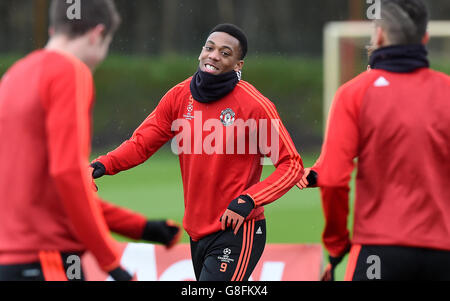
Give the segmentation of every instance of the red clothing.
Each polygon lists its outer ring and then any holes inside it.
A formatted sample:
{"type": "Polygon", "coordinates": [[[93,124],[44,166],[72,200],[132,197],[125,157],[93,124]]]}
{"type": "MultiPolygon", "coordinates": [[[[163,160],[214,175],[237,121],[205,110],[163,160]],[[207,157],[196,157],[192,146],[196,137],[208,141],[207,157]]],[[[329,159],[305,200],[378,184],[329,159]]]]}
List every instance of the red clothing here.
{"type": "Polygon", "coordinates": [[[326,246],[332,256],[341,256],[350,244],[347,226],[349,181],[354,167],[354,158],[358,159],[357,167],[355,208],[352,243],[367,245],[395,245],[450,250],[450,76],[426,68],[422,68],[410,73],[394,73],[378,69],[365,72],[340,88],[333,103],[328,122],[327,131],[321,155],[313,168],[318,174],[318,185],[321,189],[326,220],[326,225],[323,237],[326,246]]]}
{"type": "Polygon", "coordinates": [[[37,261],[39,251],[83,252],[87,249],[93,253],[102,268],[106,271],[116,268],[119,264],[119,253],[114,242],[109,233],[105,219],[110,222],[110,227],[115,229],[120,228],[126,233],[130,233],[130,228],[139,226],[141,232],[145,222],[145,217],[136,215],[125,225],[118,221],[119,217],[126,216],[128,212],[107,203],[101,203],[92,189],[88,158],[90,152],[91,118],[94,90],[91,72],[86,65],[74,57],[47,50],[40,50],[33,53],[18,62],[4,75],[0,89],[0,165],[2,171],[0,177],[0,264],[16,264],[37,261]]]}
{"type": "Polygon", "coordinates": [[[251,85],[241,80],[231,93],[216,102],[208,103],[201,103],[194,100],[191,95],[189,86],[191,78],[171,89],[162,99],[157,107],[138,128],[130,139],[115,150],[97,159],[105,165],[107,174],[112,175],[135,166],[144,162],[164,144],[173,137],[183,151],[179,155],[184,190],[185,212],[183,223],[185,229],[194,240],[198,240],[207,235],[218,231],[222,228],[219,220],[232,200],[241,195],[248,195],[255,201],[256,207],[247,219],[262,218],[264,210],[262,206],[276,200],[289,190],[300,178],[304,172],[301,158],[284,126],[279,121],[279,129],[272,134],[270,126],[263,128],[264,120],[269,124],[280,120],[274,105],[251,85]],[[266,152],[273,160],[276,169],[265,181],[259,182],[262,170],[261,160],[266,152]],[[256,121],[245,134],[232,130],[231,124],[236,125],[247,122],[256,121]],[[263,145],[272,146],[278,143],[278,149],[272,148],[272,152],[268,153],[265,148],[256,149],[258,142],[263,145]],[[277,142],[265,144],[260,138],[267,134],[267,140],[277,142]],[[245,147],[239,151],[239,143],[245,140],[245,147]],[[250,136],[255,133],[259,141],[253,141],[250,136]],[[205,147],[205,143],[213,148],[205,147]],[[214,140],[210,135],[216,135],[214,140]]]}

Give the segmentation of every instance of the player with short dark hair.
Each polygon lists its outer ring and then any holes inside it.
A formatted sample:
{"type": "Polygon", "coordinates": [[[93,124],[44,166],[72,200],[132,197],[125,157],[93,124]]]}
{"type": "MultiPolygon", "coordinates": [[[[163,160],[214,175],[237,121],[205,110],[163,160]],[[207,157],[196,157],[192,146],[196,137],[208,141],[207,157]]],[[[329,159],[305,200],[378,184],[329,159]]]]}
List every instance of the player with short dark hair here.
{"type": "Polygon", "coordinates": [[[117,245],[108,230],[136,239],[144,239],[162,243],[169,247],[178,241],[180,230],[178,226],[164,221],[149,221],[143,216],[100,200],[92,189],[92,178],[88,172],[92,123],[91,122],[94,94],[92,71],[105,57],[114,33],[119,24],[120,19],[112,0],[81,0],[81,20],[69,21],[66,14],[69,4],[60,0],[52,0],[51,12],[50,40],[44,49],[35,51],[17,62],[4,74],[0,87],[0,169],[0,280],[66,280],[67,257],[74,254],[81,256],[87,250],[93,253],[101,268],[116,280],[131,280],[131,275],[121,267],[117,245]]]}
{"type": "Polygon", "coordinates": [[[75,38],[83,35],[99,24],[103,24],[104,29],[101,34],[105,37],[109,35],[113,35],[121,24],[121,18],[117,10],[113,1],[81,1],[78,8],[80,9],[79,14],[80,18],[68,18],[69,4],[65,1],[52,1],[50,6],[49,17],[50,28],[54,31],[54,34],[63,35],[71,38],[75,38]]]}
{"type": "Polygon", "coordinates": [[[241,29],[231,24],[220,24],[210,32],[199,57],[199,69],[193,76],[172,88],[162,99],[156,108],[138,128],[131,137],[115,150],[99,158],[91,165],[95,168],[93,176],[112,175],[143,163],[168,141],[173,138],[172,145],[176,144],[175,150],[179,155],[184,190],[185,210],[183,224],[191,239],[191,251],[194,269],[197,280],[235,281],[249,278],[264,249],[266,234],[264,206],[279,198],[298,182],[303,172],[302,161],[273,104],[254,87],[241,79],[241,72],[247,52],[247,38],[241,29]],[[277,169],[267,178],[260,182],[263,156],[269,156],[277,169]]]}
{"type": "Polygon", "coordinates": [[[326,223],[323,235],[323,241],[330,255],[330,262],[323,279],[333,279],[334,268],[350,250],[345,280],[450,280],[450,100],[450,76],[430,69],[425,45],[428,40],[426,30],[428,15],[426,8],[421,0],[382,0],[381,5],[382,20],[374,21],[375,25],[370,48],[370,69],[339,88],[331,108],[321,155],[311,170],[307,169],[298,186],[303,188],[309,185],[316,185],[320,187],[326,223]],[[349,182],[357,158],[356,190],[353,233],[351,241],[347,227],[349,182]]]}

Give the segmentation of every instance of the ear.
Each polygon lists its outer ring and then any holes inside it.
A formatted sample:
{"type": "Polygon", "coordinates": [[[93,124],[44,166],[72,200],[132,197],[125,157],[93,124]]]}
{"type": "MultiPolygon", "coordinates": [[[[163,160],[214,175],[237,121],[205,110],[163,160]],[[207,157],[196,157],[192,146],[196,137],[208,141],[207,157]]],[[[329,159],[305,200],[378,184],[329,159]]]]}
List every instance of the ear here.
{"type": "Polygon", "coordinates": [[[99,24],[93,28],[88,32],[89,38],[89,42],[93,44],[98,43],[98,42],[103,40],[104,38],[104,34],[106,29],[105,25],[101,24],[99,24]]]}
{"type": "Polygon", "coordinates": [[[424,45],[428,44],[429,40],[430,40],[430,36],[428,32],[427,31],[422,39],[422,44],[424,45]]]}
{"type": "Polygon", "coordinates": [[[234,69],[235,72],[241,71],[243,67],[244,63],[244,60],[240,60],[235,66],[234,69]]]}
{"type": "Polygon", "coordinates": [[[377,26],[376,28],[375,37],[375,45],[379,47],[384,46],[386,46],[385,45],[387,41],[384,30],[383,30],[381,26],[377,26]]]}
{"type": "Polygon", "coordinates": [[[49,37],[51,37],[55,34],[55,30],[54,27],[49,27],[48,32],[49,37]]]}

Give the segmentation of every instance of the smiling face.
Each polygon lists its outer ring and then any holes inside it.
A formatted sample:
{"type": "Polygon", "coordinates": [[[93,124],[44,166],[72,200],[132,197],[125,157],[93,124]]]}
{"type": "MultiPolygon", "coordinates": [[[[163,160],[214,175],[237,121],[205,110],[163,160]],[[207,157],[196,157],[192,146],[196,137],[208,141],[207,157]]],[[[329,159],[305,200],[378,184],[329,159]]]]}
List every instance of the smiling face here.
{"type": "Polygon", "coordinates": [[[208,38],[199,57],[199,66],[201,71],[216,75],[226,73],[234,70],[237,72],[242,69],[244,62],[241,58],[241,48],[238,40],[229,34],[222,32],[213,32],[208,38]]]}

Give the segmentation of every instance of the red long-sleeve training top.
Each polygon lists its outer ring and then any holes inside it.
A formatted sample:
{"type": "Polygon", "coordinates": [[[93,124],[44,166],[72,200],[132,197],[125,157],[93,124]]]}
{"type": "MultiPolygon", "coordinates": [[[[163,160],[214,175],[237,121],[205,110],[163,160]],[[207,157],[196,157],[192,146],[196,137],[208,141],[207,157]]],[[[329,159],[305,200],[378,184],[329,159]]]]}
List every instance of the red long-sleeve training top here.
{"type": "Polygon", "coordinates": [[[349,232],[347,228],[349,180],[357,157],[356,192],[352,244],[373,245],[395,245],[450,250],[450,76],[425,68],[421,68],[409,73],[396,73],[375,69],[365,72],[341,87],[336,94],[329,116],[326,135],[321,155],[313,168],[318,174],[318,185],[321,189],[326,222],[323,238],[325,245],[332,256],[341,256],[350,245],[349,232]]]}
{"type": "Polygon", "coordinates": [[[232,92],[216,102],[202,103],[195,101],[191,95],[189,86],[191,79],[187,79],[170,90],[162,99],[156,108],[137,129],[131,137],[115,150],[97,159],[105,165],[107,174],[112,175],[140,164],[144,162],[163,145],[172,138],[173,149],[179,156],[184,192],[185,212],[183,224],[190,237],[196,240],[221,229],[220,218],[232,200],[241,195],[248,195],[255,201],[256,207],[247,219],[262,218],[264,210],[262,206],[276,200],[293,187],[303,174],[303,163],[286,129],[282,123],[274,105],[250,84],[241,80],[232,92]],[[270,157],[277,169],[267,178],[260,182],[262,168],[261,159],[265,156],[270,157]]]}
{"type": "Polygon", "coordinates": [[[88,250],[92,252],[105,272],[115,268],[119,265],[120,258],[114,242],[109,233],[109,229],[134,238],[139,238],[146,222],[146,217],[101,201],[92,190],[88,159],[90,151],[91,127],[91,113],[94,91],[91,71],[79,60],[69,55],[47,50],[40,50],[32,53],[12,66],[3,77],[0,87],[0,194],[0,264],[17,264],[38,261],[40,251],[82,252],[88,250]]]}

